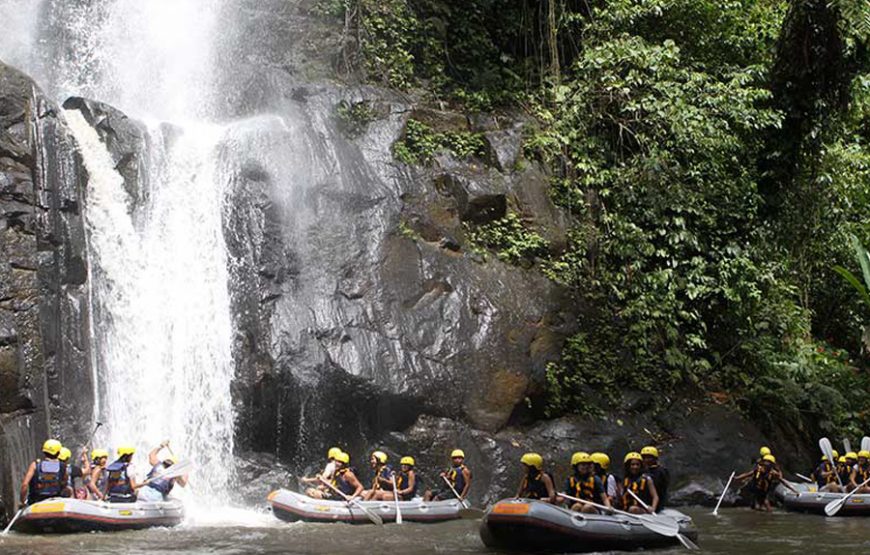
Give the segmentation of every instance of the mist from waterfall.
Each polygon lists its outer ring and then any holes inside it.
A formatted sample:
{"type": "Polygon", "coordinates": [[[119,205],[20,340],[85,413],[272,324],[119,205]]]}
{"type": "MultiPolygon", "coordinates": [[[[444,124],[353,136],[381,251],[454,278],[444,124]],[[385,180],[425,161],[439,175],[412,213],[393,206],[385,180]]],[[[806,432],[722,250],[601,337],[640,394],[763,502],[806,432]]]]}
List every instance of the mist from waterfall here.
{"type": "Polygon", "coordinates": [[[59,103],[72,94],[110,103],[132,117],[150,123],[141,199],[133,203],[101,138],[76,110],[65,114],[78,143],[89,176],[85,214],[89,241],[94,357],[98,379],[95,418],[104,423],[95,443],[113,447],[124,441],[137,444],[139,469],[143,468],[147,450],[168,438],[178,456],[195,460],[198,469],[192,480],[197,497],[217,498],[228,493],[232,481],[234,417],[230,388],[234,373],[227,249],[223,234],[224,197],[233,176],[226,155],[227,128],[213,124],[212,101],[216,98],[214,54],[221,38],[221,0],[0,0],[0,21],[15,14],[17,26],[0,40],[0,56],[34,76],[59,103]]]}

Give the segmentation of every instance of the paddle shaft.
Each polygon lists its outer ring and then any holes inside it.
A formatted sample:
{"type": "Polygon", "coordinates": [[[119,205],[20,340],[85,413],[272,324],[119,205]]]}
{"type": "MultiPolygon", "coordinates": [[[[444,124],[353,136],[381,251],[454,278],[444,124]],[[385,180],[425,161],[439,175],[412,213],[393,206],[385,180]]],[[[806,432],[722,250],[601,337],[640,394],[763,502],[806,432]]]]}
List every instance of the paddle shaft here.
{"type": "MultiPolygon", "coordinates": [[[[679,532],[679,524],[674,520],[678,530],[676,536],[685,548],[691,550],[700,549],[697,545],[679,532]]],[[[639,503],[654,516],[660,516],[664,517],[664,515],[656,515],[646,503],[630,489],[627,489],[628,493],[639,503]]]]}
{"type": "Polygon", "coordinates": [[[373,522],[379,525],[383,525],[383,520],[380,516],[373,513],[363,506],[358,502],[340,490],[332,484],[324,479],[320,476],[317,476],[319,480],[333,491],[338,494],[350,505],[356,506],[358,508],[373,522]]]}
{"type": "Polygon", "coordinates": [[[146,485],[158,479],[171,479],[179,477],[189,472],[190,468],[193,465],[188,461],[184,461],[173,465],[163,471],[141,483],[140,486],[146,485]]]}
{"type": "Polygon", "coordinates": [[[834,501],[825,506],[825,512],[827,516],[834,516],[846,503],[850,498],[858,492],[858,490],[870,483],[870,478],[861,484],[856,487],[853,491],[847,494],[842,498],[834,501]]]}
{"type": "Polygon", "coordinates": [[[460,500],[461,504],[468,510],[469,506],[466,500],[462,499],[460,495],[456,490],[450,481],[446,476],[442,476],[442,478],[447,485],[458,500],[460,500]]]}
{"type": "Polygon", "coordinates": [[[24,511],[25,507],[21,507],[16,513],[2,533],[2,535],[7,535],[10,530],[14,524],[24,511]]]}
{"type": "Polygon", "coordinates": [[[712,514],[714,515],[718,515],[718,510],[721,505],[733,479],[736,475],[736,471],[732,471],[732,472],[720,497],[718,501],[712,514]]]}
{"type": "Polygon", "coordinates": [[[865,436],[862,438],[861,445],[861,450],[868,451],[870,451],[870,436],[865,436]]]}
{"type": "Polygon", "coordinates": [[[402,516],[399,504],[399,498],[397,486],[395,478],[395,474],[391,475],[391,480],[393,488],[394,497],[396,510],[396,518],[395,520],[397,524],[402,524],[403,522],[402,516]]]}

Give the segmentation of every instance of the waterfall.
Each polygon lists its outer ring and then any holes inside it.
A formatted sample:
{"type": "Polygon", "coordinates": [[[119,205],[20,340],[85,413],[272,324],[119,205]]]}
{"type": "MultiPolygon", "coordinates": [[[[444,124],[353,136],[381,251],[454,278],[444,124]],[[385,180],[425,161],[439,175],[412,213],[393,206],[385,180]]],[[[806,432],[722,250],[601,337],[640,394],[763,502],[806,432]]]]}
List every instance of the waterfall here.
{"type": "Polygon", "coordinates": [[[232,353],[233,332],[227,250],[223,228],[225,196],[233,179],[225,142],[244,147],[212,111],[215,89],[215,52],[221,37],[222,0],[41,0],[0,0],[0,20],[15,13],[20,26],[0,40],[0,59],[6,57],[33,76],[60,102],[73,94],[109,103],[148,124],[148,146],[142,171],[147,189],[138,201],[132,202],[105,144],[77,110],[66,111],[66,119],[77,140],[88,175],[85,212],[88,233],[95,361],[98,380],[96,418],[104,423],[96,443],[112,447],[126,441],[137,445],[136,465],[142,470],[148,449],[169,438],[174,452],[197,463],[195,495],[216,498],[227,494],[232,483],[234,418],[230,387],[234,373],[232,353]]]}

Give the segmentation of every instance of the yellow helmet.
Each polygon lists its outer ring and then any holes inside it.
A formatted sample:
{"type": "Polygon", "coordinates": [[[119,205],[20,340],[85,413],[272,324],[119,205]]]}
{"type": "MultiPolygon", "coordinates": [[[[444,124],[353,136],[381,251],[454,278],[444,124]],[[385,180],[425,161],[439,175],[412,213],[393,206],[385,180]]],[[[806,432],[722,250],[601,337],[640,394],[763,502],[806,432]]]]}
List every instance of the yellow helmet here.
{"type": "Polygon", "coordinates": [[[62,447],[58,455],[58,460],[65,462],[70,459],[71,455],[72,455],[71,451],[67,448],[66,447],[62,447]]]}
{"type": "Polygon", "coordinates": [[[342,452],[340,448],[336,447],[333,447],[328,450],[327,458],[330,459],[334,459],[337,454],[342,452]]]}
{"type": "Polygon", "coordinates": [[[592,462],[589,454],[585,452],[575,452],[571,458],[571,465],[572,467],[578,464],[592,462]]]}
{"type": "Polygon", "coordinates": [[[624,456],[624,463],[627,463],[632,460],[642,461],[643,460],[641,454],[636,452],[630,452],[624,456]]]}
{"type": "Polygon", "coordinates": [[[828,459],[829,458],[825,455],[824,454],[821,458],[821,461],[827,461],[828,459]]]}
{"type": "Polygon", "coordinates": [[[384,464],[387,462],[388,458],[387,454],[381,451],[373,451],[372,455],[380,464],[384,464]]]}
{"type": "Polygon", "coordinates": [[[838,460],[838,462],[842,464],[846,464],[847,460],[845,456],[840,456],[838,460]]]}
{"type": "Polygon", "coordinates": [[[772,454],[771,449],[768,447],[764,446],[760,448],[759,454],[763,457],[763,456],[772,454]]]}
{"type": "Polygon", "coordinates": [[[340,462],[344,464],[349,464],[350,460],[350,458],[348,454],[344,452],[340,452],[335,455],[334,460],[340,462]]]}
{"type": "Polygon", "coordinates": [[[768,454],[763,457],[763,460],[766,461],[773,463],[776,463],[776,459],[775,458],[772,454],[768,454]]]}
{"type": "Polygon", "coordinates": [[[403,465],[415,466],[415,460],[413,457],[409,456],[405,456],[400,459],[400,464],[403,465]]]}
{"type": "Polygon", "coordinates": [[[459,449],[454,449],[451,453],[450,457],[453,458],[465,458],[465,455],[463,450],[459,449]]]}
{"type": "Polygon", "coordinates": [[[855,452],[849,451],[851,452],[846,453],[845,458],[848,459],[857,460],[858,458],[858,454],[855,452]]]}
{"type": "Polygon", "coordinates": [[[91,460],[96,460],[100,458],[107,458],[109,457],[109,453],[107,450],[103,449],[94,449],[91,453],[91,460]]]}
{"type": "Polygon", "coordinates": [[[646,446],[642,448],[641,453],[642,456],[651,456],[657,458],[659,457],[659,453],[656,447],[650,446],[646,446]]]}
{"type": "Polygon", "coordinates": [[[520,460],[521,463],[535,468],[539,470],[543,469],[543,458],[540,454],[536,453],[525,453],[520,460]]]}
{"type": "Polygon", "coordinates": [[[62,448],[62,444],[57,440],[53,439],[50,439],[45,441],[42,447],[42,451],[48,455],[55,456],[59,454],[62,448]]]}
{"type": "Polygon", "coordinates": [[[858,452],[858,458],[861,458],[870,459],[870,451],[864,450],[862,450],[858,452]]]}
{"type": "Polygon", "coordinates": [[[116,450],[118,456],[131,455],[135,454],[136,448],[130,444],[123,444],[117,447],[116,450]]]}
{"type": "Polygon", "coordinates": [[[834,460],[837,460],[839,457],[840,456],[837,450],[832,450],[832,455],[834,460]]]}
{"type": "Polygon", "coordinates": [[[607,469],[610,464],[610,459],[608,455],[600,452],[596,452],[591,454],[590,456],[593,462],[598,464],[602,469],[607,469]]]}
{"type": "Polygon", "coordinates": [[[168,462],[173,465],[178,463],[176,462],[178,462],[177,458],[173,455],[170,455],[164,459],[164,466],[166,462],[168,462]]]}

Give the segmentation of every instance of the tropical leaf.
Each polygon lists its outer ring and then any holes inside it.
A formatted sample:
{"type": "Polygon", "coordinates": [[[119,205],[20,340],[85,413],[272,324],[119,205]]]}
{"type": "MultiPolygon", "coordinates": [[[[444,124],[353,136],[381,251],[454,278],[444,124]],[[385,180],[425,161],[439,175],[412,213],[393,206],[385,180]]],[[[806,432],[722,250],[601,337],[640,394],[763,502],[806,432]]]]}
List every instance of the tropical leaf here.
{"type": "Polygon", "coordinates": [[[867,289],[853,273],[846,269],[840,266],[834,266],[833,269],[845,279],[850,284],[855,288],[864,303],[870,308],[870,294],[867,289]]]}

